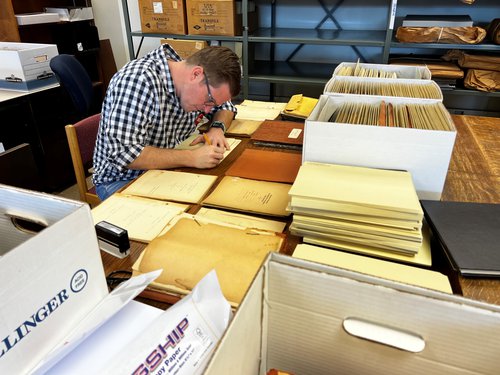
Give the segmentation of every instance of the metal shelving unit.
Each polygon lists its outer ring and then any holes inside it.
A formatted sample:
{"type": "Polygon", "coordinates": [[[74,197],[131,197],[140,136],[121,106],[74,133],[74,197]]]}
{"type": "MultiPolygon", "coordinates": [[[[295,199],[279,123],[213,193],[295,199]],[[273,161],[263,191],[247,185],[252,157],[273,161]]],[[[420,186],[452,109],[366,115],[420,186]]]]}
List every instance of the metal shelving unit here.
{"type": "MultiPolygon", "coordinates": [[[[399,43],[394,37],[397,17],[406,16],[397,12],[404,6],[405,1],[389,0],[385,2],[378,1],[379,11],[386,9],[386,18],[378,23],[378,27],[372,30],[363,30],[369,11],[365,9],[358,13],[358,28],[344,29],[342,25],[346,22],[345,15],[336,15],[346,6],[350,4],[348,0],[329,0],[330,5],[325,4],[328,0],[316,0],[318,9],[322,9],[316,24],[309,28],[299,27],[289,27],[305,16],[299,12],[283,16],[280,12],[284,7],[301,5],[316,9],[310,0],[291,1],[287,0],[255,0],[258,6],[264,6],[270,14],[267,24],[250,33],[248,25],[248,0],[241,0],[243,30],[241,36],[172,35],[168,34],[146,34],[139,31],[131,31],[130,26],[127,0],[122,0],[131,60],[136,58],[145,37],[166,38],[197,39],[210,41],[235,42],[242,44],[242,61],[243,75],[242,80],[243,98],[248,98],[250,83],[269,83],[269,97],[272,101],[275,85],[301,85],[320,86],[326,84],[337,64],[333,62],[306,62],[296,61],[300,51],[308,46],[327,49],[338,47],[351,48],[351,52],[362,62],[387,63],[390,55],[404,49],[432,51],[454,49],[500,53],[500,46],[486,43],[475,45],[427,43],[399,43]],[[380,51],[375,59],[364,57],[364,52],[368,47],[380,51]],[[267,56],[249,59],[258,48],[267,50],[267,56]],[[287,56],[278,56],[277,50],[283,51],[283,45],[290,49],[287,56]],[[141,37],[137,50],[134,48],[133,37],[141,37]],[[326,26],[327,20],[330,25],[326,26]]],[[[444,92],[445,96],[455,97],[467,95],[473,100],[481,99],[494,100],[500,97],[500,93],[485,93],[471,90],[457,89],[444,92]]],[[[415,7],[421,7],[420,2],[406,1],[415,7]]],[[[433,12],[432,8],[426,7],[421,12],[433,12]]],[[[442,0],[437,6],[446,5],[446,1],[442,0]]]]}

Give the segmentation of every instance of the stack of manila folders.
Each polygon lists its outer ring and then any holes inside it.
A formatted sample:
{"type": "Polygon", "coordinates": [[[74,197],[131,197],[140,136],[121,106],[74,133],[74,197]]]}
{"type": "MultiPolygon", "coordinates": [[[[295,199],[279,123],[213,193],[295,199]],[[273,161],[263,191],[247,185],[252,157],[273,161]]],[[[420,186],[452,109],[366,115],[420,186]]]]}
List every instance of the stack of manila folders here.
{"type": "Polygon", "coordinates": [[[289,209],[294,215],[290,230],[293,234],[304,237],[304,242],[322,246],[387,258],[393,258],[414,263],[430,264],[430,256],[426,256],[428,245],[422,230],[423,212],[409,172],[309,162],[305,162],[301,167],[294,183],[289,192],[289,209]]]}

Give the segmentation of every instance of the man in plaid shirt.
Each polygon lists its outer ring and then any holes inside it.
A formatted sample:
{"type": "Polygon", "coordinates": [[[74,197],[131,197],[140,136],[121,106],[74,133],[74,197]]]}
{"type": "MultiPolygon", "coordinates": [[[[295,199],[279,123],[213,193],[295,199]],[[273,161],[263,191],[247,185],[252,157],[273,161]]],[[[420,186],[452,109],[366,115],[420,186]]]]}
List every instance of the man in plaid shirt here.
{"type": "MultiPolygon", "coordinates": [[[[233,119],[236,109],[230,100],[239,94],[240,88],[241,69],[238,57],[227,47],[208,47],[183,60],[177,54],[169,45],[165,44],[141,58],[130,62],[114,75],[107,90],[102,109],[101,118],[93,159],[94,172],[93,179],[98,196],[103,200],[148,169],[165,169],[179,167],[212,168],[218,165],[222,159],[224,151],[230,148],[224,136],[225,129],[233,119]],[[194,150],[178,150],[172,149],[193,133],[197,126],[196,121],[201,112],[213,120],[207,134],[210,143],[194,150]]],[[[206,142],[201,134],[192,144],[206,142]]]]}

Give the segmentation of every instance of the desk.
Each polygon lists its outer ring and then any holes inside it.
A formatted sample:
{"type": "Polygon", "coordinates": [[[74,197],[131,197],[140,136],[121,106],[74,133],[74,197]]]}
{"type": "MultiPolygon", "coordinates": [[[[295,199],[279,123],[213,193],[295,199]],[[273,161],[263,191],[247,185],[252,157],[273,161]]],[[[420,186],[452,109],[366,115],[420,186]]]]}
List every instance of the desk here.
{"type": "MultiPolygon", "coordinates": [[[[443,194],[441,200],[495,203],[500,203],[500,119],[474,116],[464,116],[454,115],[453,119],[457,128],[457,136],[443,194]]],[[[500,279],[477,279],[457,277],[458,287],[463,295],[467,297],[500,305],[500,279]]],[[[129,270],[146,245],[133,241],[130,254],[126,259],[118,259],[106,253],[102,253],[104,266],[106,275],[115,270],[129,270]]],[[[254,147],[246,137],[235,150],[216,168],[208,170],[196,170],[196,173],[208,174],[222,176],[227,169],[246,147],[254,147]]],[[[290,255],[299,241],[299,237],[289,236],[282,252],[290,255]]],[[[200,207],[194,207],[188,212],[195,213],[200,207]]],[[[193,172],[193,169],[184,168],[180,170],[193,172]]],[[[147,291],[144,296],[148,296],[147,291]]]]}

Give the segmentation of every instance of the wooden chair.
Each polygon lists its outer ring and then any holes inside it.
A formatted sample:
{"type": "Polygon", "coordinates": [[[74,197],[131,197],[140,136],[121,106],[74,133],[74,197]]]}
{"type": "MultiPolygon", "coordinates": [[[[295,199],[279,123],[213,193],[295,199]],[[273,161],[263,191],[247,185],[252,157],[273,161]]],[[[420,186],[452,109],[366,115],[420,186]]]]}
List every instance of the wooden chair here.
{"type": "Polygon", "coordinates": [[[81,201],[88,202],[91,206],[97,205],[101,202],[97,195],[93,186],[89,188],[86,178],[86,173],[92,164],[92,160],[98,129],[100,118],[100,114],[95,114],[80,121],[72,125],[67,125],[65,128],[76,178],[81,201]]]}

